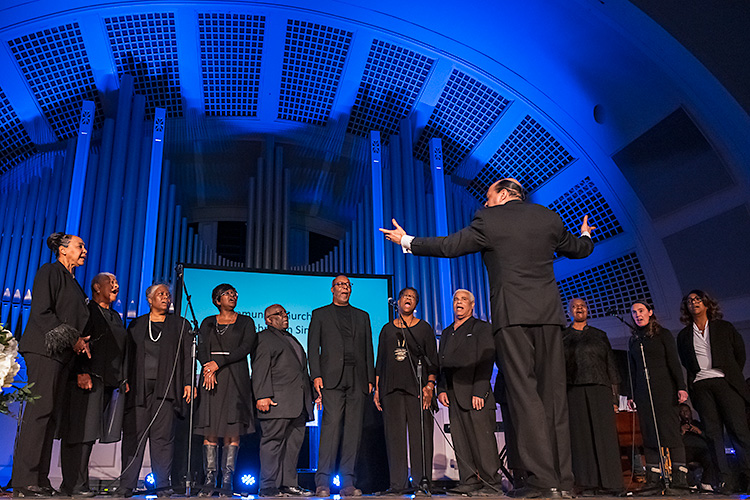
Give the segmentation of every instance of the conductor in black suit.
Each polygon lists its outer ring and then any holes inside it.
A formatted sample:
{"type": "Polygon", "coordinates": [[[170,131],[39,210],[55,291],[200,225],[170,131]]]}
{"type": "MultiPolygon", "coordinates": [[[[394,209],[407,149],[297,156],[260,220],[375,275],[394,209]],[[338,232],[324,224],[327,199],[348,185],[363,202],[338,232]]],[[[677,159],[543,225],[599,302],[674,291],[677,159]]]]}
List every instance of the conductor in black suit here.
{"type": "Polygon", "coordinates": [[[275,304],[266,308],[264,316],[268,328],[258,334],[258,345],[252,363],[253,374],[252,380],[261,431],[260,451],[261,473],[260,496],[311,496],[312,492],[298,486],[297,464],[301,447],[304,440],[306,422],[314,419],[312,391],[304,349],[294,336],[286,331],[289,325],[288,313],[281,305],[275,304]]]}
{"type": "Polygon", "coordinates": [[[308,352],[311,377],[318,396],[317,403],[323,407],[320,438],[319,461],[316,477],[316,496],[330,496],[330,478],[340,452],[339,472],[342,496],[359,496],[363,493],[355,485],[355,467],[361,435],[365,400],[372,391],[375,379],[372,339],[370,319],[367,313],[350,305],[349,300],[353,288],[347,276],[340,275],[334,279],[331,289],[333,297],[332,304],[313,310],[308,335],[308,352]]]}
{"type": "Polygon", "coordinates": [[[500,465],[497,444],[494,434],[495,428],[495,402],[490,381],[495,359],[495,352],[490,324],[473,317],[475,298],[469,290],[459,289],[453,295],[454,322],[443,331],[440,339],[439,356],[441,371],[438,386],[438,401],[449,409],[451,434],[459,470],[460,484],[451,493],[466,495],[473,494],[502,495],[501,477],[498,472],[500,465]]]}
{"type": "Polygon", "coordinates": [[[488,187],[486,208],[478,211],[470,225],[446,237],[411,237],[393,220],[395,230],[382,230],[388,239],[416,255],[455,257],[481,251],[490,282],[491,308],[495,343],[507,385],[508,404],[516,430],[520,461],[528,471],[527,486],[508,493],[516,497],[535,497],[544,494],[556,494],[573,486],[564,361],[561,332],[565,319],[553,269],[554,257],[583,258],[591,254],[593,247],[587,215],[583,219],[580,238],[567,231],[559,215],[543,206],[524,202],[525,194],[522,185],[514,179],[502,179],[488,187]]]}
{"type": "Polygon", "coordinates": [[[742,471],[750,478],[750,433],[744,411],[746,405],[750,403],[750,392],[744,380],[743,371],[746,359],[745,345],[741,336],[732,324],[724,320],[717,302],[702,290],[693,290],[683,298],[681,305],[681,321],[687,326],[678,333],[677,346],[681,361],[687,372],[687,386],[691,399],[705,426],[705,433],[711,443],[720,474],[719,494],[731,494],[735,490],[724,448],[724,426],[737,447],[742,471]]]}

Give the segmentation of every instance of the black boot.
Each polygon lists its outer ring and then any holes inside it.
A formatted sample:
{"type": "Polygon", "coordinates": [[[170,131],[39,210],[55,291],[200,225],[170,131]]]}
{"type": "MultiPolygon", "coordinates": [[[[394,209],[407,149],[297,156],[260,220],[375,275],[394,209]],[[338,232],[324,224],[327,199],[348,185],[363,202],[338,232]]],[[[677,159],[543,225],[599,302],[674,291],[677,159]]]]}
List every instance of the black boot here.
{"type": "Polygon", "coordinates": [[[646,481],[642,488],[635,495],[643,496],[647,495],[649,496],[653,494],[653,492],[662,490],[664,485],[663,484],[661,474],[661,470],[660,465],[646,464],[645,468],[646,472],[646,481]]]}
{"type": "Polygon", "coordinates": [[[221,496],[232,496],[233,490],[233,483],[236,460],[239,446],[235,445],[225,445],[223,449],[222,466],[223,475],[222,482],[222,489],[221,496]]]}
{"type": "Polygon", "coordinates": [[[205,480],[202,488],[198,495],[201,497],[208,497],[212,496],[216,487],[217,473],[217,461],[218,445],[208,444],[203,444],[203,451],[205,480]]]}
{"type": "Polygon", "coordinates": [[[689,470],[685,464],[673,463],[672,466],[672,476],[671,487],[676,489],[680,489],[684,490],[689,489],[688,480],[688,474],[689,470]]]}

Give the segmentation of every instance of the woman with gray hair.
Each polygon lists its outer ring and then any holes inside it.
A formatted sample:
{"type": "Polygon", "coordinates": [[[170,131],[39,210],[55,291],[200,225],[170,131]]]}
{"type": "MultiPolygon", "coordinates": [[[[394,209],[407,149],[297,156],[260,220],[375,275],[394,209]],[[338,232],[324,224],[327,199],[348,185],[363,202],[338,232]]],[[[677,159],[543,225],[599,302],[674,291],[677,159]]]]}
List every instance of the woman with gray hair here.
{"type": "Polygon", "coordinates": [[[184,318],[168,313],[171,302],[171,293],[167,284],[154,284],[147,289],[146,295],[150,308],[149,313],[135,318],[128,328],[128,341],[129,361],[128,379],[130,388],[128,394],[123,425],[122,470],[120,486],[116,492],[116,496],[130,497],[136,486],[143,458],[145,440],[149,438],[151,465],[155,476],[157,496],[169,496],[174,440],[173,420],[176,411],[180,409],[181,398],[190,403],[191,395],[190,325],[184,318]]]}
{"type": "Polygon", "coordinates": [[[89,316],[86,295],[74,276],[74,269],[85,262],[87,252],[83,240],[78,236],[61,233],[53,233],[47,239],[47,245],[57,258],[54,262],[45,264],[36,272],[33,285],[30,316],[19,344],[19,351],[24,357],[29,382],[33,384],[33,392],[40,397],[24,409],[13,460],[12,484],[14,497],[41,497],[56,494],[48,479],[52,448],[60,405],[64,394],[63,388],[72,361],[76,354],[90,355],[87,340],[82,333],[89,316]]]}

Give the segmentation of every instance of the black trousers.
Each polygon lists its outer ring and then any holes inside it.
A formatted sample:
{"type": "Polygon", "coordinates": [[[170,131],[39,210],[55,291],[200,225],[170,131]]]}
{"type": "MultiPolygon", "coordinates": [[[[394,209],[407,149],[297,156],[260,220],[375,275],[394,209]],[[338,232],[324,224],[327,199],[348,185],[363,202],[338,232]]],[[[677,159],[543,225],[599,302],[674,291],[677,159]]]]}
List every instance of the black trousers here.
{"type": "Polygon", "coordinates": [[[464,410],[459,405],[453,391],[450,387],[447,392],[449,404],[450,431],[459,471],[460,484],[485,486],[484,482],[494,485],[500,485],[501,477],[498,471],[500,464],[498,449],[494,433],[495,427],[495,405],[486,405],[480,410],[464,410]]]}
{"type": "Polygon", "coordinates": [[[151,465],[156,481],[156,488],[167,488],[171,486],[170,478],[172,466],[174,439],[174,406],[173,401],[160,399],[163,394],[156,395],[154,391],[155,381],[147,380],[146,405],[127,409],[123,421],[122,465],[123,469],[120,483],[122,487],[133,489],[137,486],[138,477],[142,465],[146,438],[149,442],[151,465]],[[153,418],[153,423],[150,430],[146,430],[153,418]],[[142,438],[143,442],[138,446],[142,438]]]}
{"type": "Polygon", "coordinates": [[[496,351],[502,362],[510,413],[515,428],[516,440],[520,462],[529,474],[527,482],[530,486],[544,489],[554,487],[570,491],[574,482],[572,467],[564,353],[562,343],[561,327],[557,325],[526,325],[505,327],[495,332],[496,351]]]}
{"type": "Polygon", "coordinates": [[[724,444],[724,426],[735,445],[743,472],[750,475],[750,432],[746,418],[745,409],[745,401],[735,389],[723,378],[710,378],[693,383],[692,400],[705,427],[705,433],[712,446],[714,457],[719,470],[721,481],[727,481],[730,476],[730,469],[726,456],[724,444]]]}
{"type": "Polygon", "coordinates": [[[294,419],[279,418],[275,419],[260,419],[261,436],[259,453],[261,468],[261,478],[260,487],[261,491],[277,489],[282,486],[288,487],[298,486],[297,467],[300,451],[304,440],[306,420],[304,412],[294,419]]]}
{"type": "Polygon", "coordinates": [[[60,488],[63,492],[69,494],[74,491],[89,490],[89,462],[94,442],[74,443],[68,443],[63,439],[61,443],[60,452],[61,466],[63,478],[63,482],[60,488]]]}
{"type": "MultiPolygon", "coordinates": [[[[411,475],[417,484],[423,476],[423,460],[420,417],[420,401],[418,397],[401,391],[397,391],[386,395],[382,399],[383,414],[386,445],[390,475],[390,488],[400,490],[409,489],[409,465],[408,456],[411,460],[411,475]]],[[[427,459],[424,471],[429,482],[432,478],[433,432],[434,424],[430,410],[423,410],[425,447],[427,459]]]]}
{"type": "Polygon", "coordinates": [[[365,395],[359,384],[355,384],[354,366],[345,366],[339,386],[334,389],[322,389],[323,409],[320,434],[319,460],[318,469],[315,476],[316,487],[330,487],[330,478],[336,465],[336,459],[340,452],[339,474],[342,488],[354,485],[355,477],[355,468],[362,430],[365,395]]]}
{"type": "Polygon", "coordinates": [[[40,398],[25,405],[13,460],[12,483],[13,487],[25,487],[32,486],[51,487],[48,478],[54,437],[58,422],[60,406],[69,369],[68,365],[39,354],[27,353],[24,357],[27,369],[28,381],[34,384],[33,390],[40,398]]]}

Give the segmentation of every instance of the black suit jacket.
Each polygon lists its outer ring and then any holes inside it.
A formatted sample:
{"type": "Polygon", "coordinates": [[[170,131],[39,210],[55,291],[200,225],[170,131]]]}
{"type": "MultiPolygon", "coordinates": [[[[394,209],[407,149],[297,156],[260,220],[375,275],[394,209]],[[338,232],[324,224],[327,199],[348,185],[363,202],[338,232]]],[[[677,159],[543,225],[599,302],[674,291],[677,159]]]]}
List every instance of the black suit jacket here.
{"type": "MultiPolygon", "coordinates": [[[[339,327],[335,308],[340,307],[330,303],[329,305],[313,310],[308,335],[308,354],[311,379],[322,377],[324,388],[329,389],[337,388],[340,382],[344,366],[344,341],[339,327]]],[[[352,323],[356,361],[355,380],[365,394],[369,392],[368,384],[375,384],[375,376],[371,326],[369,315],[365,311],[352,307],[352,323]]]]}
{"type": "Polygon", "coordinates": [[[88,307],[90,314],[89,319],[83,331],[83,335],[90,337],[89,344],[92,358],[85,356],[77,356],[74,366],[74,376],[80,373],[87,373],[99,379],[108,387],[119,387],[120,383],[127,379],[126,369],[128,365],[126,359],[127,334],[123,322],[119,320],[120,327],[113,328],[104,316],[110,312],[103,310],[95,301],[90,301],[88,307]]]}
{"type": "Polygon", "coordinates": [[[593,243],[589,237],[576,237],[567,231],[559,215],[543,206],[514,200],[502,205],[483,209],[477,212],[470,226],[445,237],[415,238],[410,245],[414,255],[445,257],[455,257],[480,251],[489,275],[493,325],[498,328],[514,325],[539,325],[543,324],[564,325],[565,319],[553,268],[554,254],[571,258],[584,258],[593,252],[593,243]]]}
{"type": "Polygon", "coordinates": [[[58,261],[45,264],[36,272],[32,290],[32,299],[29,320],[19,343],[19,350],[22,354],[31,353],[47,356],[62,362],[67,362],[71,360],[74,354],[72,344],[78,339],[70,335],[71,347],[51,355],[46,348],[45,339],[47,333],[59,328],[64,324],[76,330],[79,337],[89,317],[89,311],[87,307],[87,298],[83,290],[72,274],[58,261]]]}
{"type": "MultiPolygon", "coordinates": [[[[165,319],[159,350],[159,365],[156,377],[155,395],[160,398],[166,394],[166,399],[179,402],[183,395],[184,386],[191,385],[191,370],[190,347],[192,339],[190,326],[186,319],[179,316],[168,314],[165,319]],[[175,360],[176,364],[174,378],[167,392],[175,360]]],[[[130,390],[127,394],[128,405],[144,406],[146,402],[145,344],[149,323],[149,312],[133,320],[127,330],[128,334],[128,351],[133,354],[129,356],[128,379],[130,390]]]]}
{"type": "Polygon", "coordinates": [[[445,392],[452,388],[456,401],[449,401],[450,404],[458,404],[461,409],[472,410],[472,397],[476,396],[485,399],[485,405],[495,406],[495,402],[490,381],[493,370],[495,355],[494,341],[490,324],[473,317],[464,322],[456,331],[453,323],[441,333],[439,351],[439,358],[441,371],[438,386],[438,393],[445,392]]]}
{"type": "Polygon", "coordinates": [[[307,367],[307,360],[302,347],[294,336],[278,330],[274,327],[269,327],[258,334],[258,345],[252,361],[252,378],[253,388],[256,400],[271,398],[278,406],[271,406],[268,412],[258,412],[257,417],[261,419],[287,418],[291,419],[296,418],[304,411],[309,421],[314,419],[311,383],[307,367]],[[289,340],[297,343],[302,354],[301,362],[289,340]]]}
{"type": "MultiPolygon", "coordinates": [[[[746,402],[750,403],[750,393],[744,380],[743,371],[746,359],[745,344],[740,334],[731,323],[723,320],[713,320],[708,323],[710,348],[713,368],[719,369],[723,372],[728,383],[740,393],[746,402]]],[[[693,329],[692,323],[680,331],[677,338],[677,346],[682,365],[686,368],[688,376],[688,390],[692,392],[694,378],[700,370],[694,348],[693,329]]]]}

